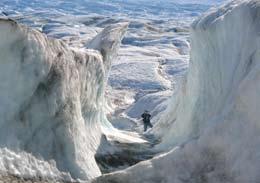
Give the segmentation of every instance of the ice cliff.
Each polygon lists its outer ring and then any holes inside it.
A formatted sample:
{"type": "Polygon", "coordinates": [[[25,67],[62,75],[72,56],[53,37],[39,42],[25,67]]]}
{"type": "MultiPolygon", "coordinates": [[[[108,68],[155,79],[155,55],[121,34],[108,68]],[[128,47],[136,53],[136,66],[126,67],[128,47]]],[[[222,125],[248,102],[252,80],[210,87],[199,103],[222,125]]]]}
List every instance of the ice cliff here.
{"type": "Polygon", "coordinates": [[[173,149],[169,152],[161,155],[149,161],[143,162],[124,171],[118,172],[101,177],[93,182],[108,182],[163,183],[207,183],[240,183],[259,182],[260,158],[260,115],[259,111],[260,105],[260,24],[260,1],[254,0],[235,0],[217,9],[212,9],[193,23],[191,29],[191,54],[189,71],[185,81],[177,93],[173,96],[169,107],[153,131],[162,137],[162,143],[156,148],[163,149],[173,149]]]}
{"type": "MultiPolygon", "coordinates": [[[[1,80],[0,85],[0,148],[8,148],[1,151],[3,156],[14,153],[26,153],[37,158],[47,161],[56,162],[57,170],[70,173],[73,178],[89,179],[100,175],[100,171],[96,164],[94,157],[95,152],[100,140],[101,132],[100,128],[101,124],[106,122],[103,111],[104,97],[104,89],[109,68],[119,46],[127,27],[127,23],[121,23],[110,26],[106,28],[95,38],[88,45],[88,49],[77,50],[69,47],[62,41],[49,38],[40,32],[33,30],[8,19],[0,19],[0,76],[1,80]]],[[[22,174],[20,166],[29,167],[28,163],[33,163],[36,161],[24,160],[23,165],[19,165],[19,161],[10,161],[14,156],[8,158],[0,157],[1,171],[22,174]]],[[[31,169],[36,172],[37,165],[31,169]]]]}

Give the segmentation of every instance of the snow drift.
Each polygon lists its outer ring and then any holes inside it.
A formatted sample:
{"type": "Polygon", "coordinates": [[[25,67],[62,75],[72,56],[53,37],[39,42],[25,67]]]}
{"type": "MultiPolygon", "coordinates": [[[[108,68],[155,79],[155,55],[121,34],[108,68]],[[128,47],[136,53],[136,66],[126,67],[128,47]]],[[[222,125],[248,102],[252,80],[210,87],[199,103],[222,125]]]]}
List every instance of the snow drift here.
{"type": "Polygon", "coordinates": [[[164,149],[174,149],[149,161],[143,162],[126,170],[101,177],[93,182],[120,182],[151,183],[155,182],[180,183],[188,182],[193,183],[207,182],[211,183],[230,182],[234,183],[259,182],[260,162],[259,164],[260,150],[260,114],[258,110],[260,106],[260,34],[260,2],[256,0],[236,0],[218,9],[213,9],[193,23],[191,30],[191,53],[190,66],[186,80],[180,90],[173,98],[168,110],[161,119],[154,131],[162,137],[162,142],[157,148],[164,149]]]}
{"type": "MultiPolygon", "coordinates": [[[[15,153],[24,151],[31,154],[36,157],[45,161],[55,161],[59,171],[69,172],[73,178],[89,179],[100,175],[100,171],[94,159],[94,155],[99,143],[101,134],[100,125],[105,121],[103,111],[104,93],[104,89],[109,68],[118,48],[127,27],[127,23],[121,23],[110,26],[104,29],[88,46],[90,49],[79,50],[70,48],[61,41],[49,38],[43,34],[35,30],[30,29],[11,20],[7,19],[0,19],[0,76],[1,80],[0,87],[0,147],[9,149],[15,153]]],[[[22,166],[18,161],[11,165],[1,162],[1,171],[8,171],[13,174],[20,170],[14,166],[22,166]]],[[[24,172],[18,172],[20,176],[24,172]]]]}

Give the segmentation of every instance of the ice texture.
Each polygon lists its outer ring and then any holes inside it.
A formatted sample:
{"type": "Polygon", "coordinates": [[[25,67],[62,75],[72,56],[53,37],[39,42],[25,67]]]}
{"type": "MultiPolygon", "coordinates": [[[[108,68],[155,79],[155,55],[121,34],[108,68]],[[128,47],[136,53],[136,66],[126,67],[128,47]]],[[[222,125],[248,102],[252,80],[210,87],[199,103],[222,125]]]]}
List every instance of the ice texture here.
{"type": "Polygon", "coordinates": [[[60,171],[57,169],[55,161],[51,160],[50,161],[46,161],[42,159],[38,159],[34,156],[30,154],[23,151],[24,152],[16,152],[12,151],[9,149],[5,148],[1,148],[0,151],[0,168],[1,176],[7,175],[9,174],[27,179],[43,179],[53,181],[58,180],[73,181],[69,173],[65,173],[60,171]]]}
{"type": "MultiPolygon", "coordinates": [[[[94,155],[99,144],[101,133],[100,127],[105,119],[103,114],[104,94],[104,89],[109,68],[119,46],[127,27],[127,23],[119,23],[105,28],[94,40],[96,45],[90,44],[90,49],[74,49],[69,47],[62,41],[49,38],[38,31],[28,28],[9,19],[0,19],[0,76],[1,80],[0,87],[0,147],[5,148],[17,153],[23,151],[29,153],[38,158],[48,161],[55,161],[59,171],[68,172],[74,178],[79,178],[85,180],[101,175],[100,171],[94,159],[94,155]]],[[[23,171],[17,174],[22,175],[23,171]]],[[[19,164],[19,160],[15,163],[19,164]]]]}
{"type": "Polygon", "coordinates": [[[260,55],[259,39],[260,23],[260,2],[256,0],[235,0],[217,9],[212,9],[194,22],[191,28],[191,52],[190,65],[187,77],[183,84],[179,88],[179,92],[173,96],[166,112],[153,130],[162,137],[162,143],[156,148],[163,149],[171,149],[168,153],[162,154],[148,161],[142,162],[126,170],[103,176],[92,182],[99,183],[113,182],[136,183],[188,183],[199,183],[203,182],[214,183],[241,183],[258,182],[260,169],[259,158],[260,137],[259,112],[260,103],[259,99],[260,87],[260,67],[259,63],[260,55]]]}

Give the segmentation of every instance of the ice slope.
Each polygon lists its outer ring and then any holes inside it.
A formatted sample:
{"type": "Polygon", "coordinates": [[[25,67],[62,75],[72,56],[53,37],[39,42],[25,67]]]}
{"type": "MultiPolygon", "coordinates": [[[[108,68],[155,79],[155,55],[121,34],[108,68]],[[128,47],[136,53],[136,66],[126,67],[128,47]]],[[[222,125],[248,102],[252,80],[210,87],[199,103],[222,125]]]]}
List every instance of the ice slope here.
{"type": "MultiPolygon", "coordinates": [[[[109,68],[125,32],[127,27],[127,23],[121,23],[110,26],[106,28],[93,40],[95,44],[89,43],[89,49],[78,50],[70,48],[62,41],[50,38],[36,30],[33,30],[8,19],[0,19],[0,76],[1,80],[0,87],[0,147],[9,149],[15,152],[24,151],[33,155],[46,161],[53,160],[57,163],[57,167],[60,171],[69,172],[73,178],[88,179],[100,175],[100,171],[94,159],[94,155],[97,147],[98,147],[101,134],[100,126],[104,120],[103,108],[104,100],[104,89],[109,68]]],[[[6,164],[7,172],[12,165],[6,164]]]]}
{"type": "Polygon", "coordinates": [[[259,38],[260,24],[260,2],[256,0],[236,0],[218,9],[213,9],[193,23],[191,30],[191,54],[190,65],[187,78],[177,95],[172,98],[172,103],[167,114],[161,120],[155,130],[160,130],[163,141],[159,148],[171,148],[172,150],[153,159],[139,164],[124,171],[106,175],[96,179],[94,183],[119,182],[151,183],[156,182],[173,183],[182,183],[186,182],[195,183],[207,182],[212,183],[245,183],[258,182],[260,169],[259,158],[260,137],[259,114],[258,110],[260,106],[259,96],[260,86],[260,67],[259,63],[260,55],[259,38]]]}

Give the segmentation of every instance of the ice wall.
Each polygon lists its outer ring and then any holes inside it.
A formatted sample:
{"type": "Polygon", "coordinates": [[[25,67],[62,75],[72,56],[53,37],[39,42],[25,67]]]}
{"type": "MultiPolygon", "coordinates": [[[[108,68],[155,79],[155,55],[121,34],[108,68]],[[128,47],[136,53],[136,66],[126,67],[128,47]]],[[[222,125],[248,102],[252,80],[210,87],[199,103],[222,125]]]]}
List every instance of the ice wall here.
{"type": "MultiPolygon", "coordinates": [[[[174,145],[192,138],[197,138],[204,130],[209,121],[216,121],[225,115],[233,108],[234,98],[237,94],[242,81],[246,78],[248,74],[255,66],[258,54],[258,32],[259,28],[258,1],[234,1],[217,10],[212,10],[193,23],[191,30],[191,53],[190,66],[187,78],[177,94],[172,99],[171,105],[168,109],[168,111],[161,120],[161,126],[165,123],[168,129],[170,124],[170,129],[164,139],[164,144],[174,145]]],[[[161,128],[159,123],[158,128],[161,128]]]]}
{"type": "Polygon", "coordinates": [[[101,177],[93,182],[116,182],[154,183],[152,182],[175,183],[230,183],[259,182],[260,163],[259,159],[260,155],[260,115],[259,111],[260,103],[260,31],[260,2],[256,0],[235,0],[218,9],[213,9],[193,23],[191,30],[191,56],[189,72],[186,81],[175,96],[173,96],[171,105],[166,113],[154,130],[158,130],[163,138],[160,148],[171,148],[171,151],[123,171],[101,177]]]}
{"type": "Polygon", "coordinates": [[[0,19],[0,76],[1,80],[0,85],[0,148],[5,147],[15,152],[24,151],[47,161],[52,160],[56,161],[57,167],[60,171],[69,172],[73,178],[88,179],[101,175],[94,159],[94,155],[99,142],[101,133],[100,129],[104,116],[103,112],[104,90],[107,74],[116,52],[127,27],[127,23],[120,23],[106,28],[97,36],[103,38],[95,41],[95,45],[90,45],[91,49],[79,50],[70,48],[61,41],[49,38],[36,30],[32,30],[9,19],[0,19]]]}

